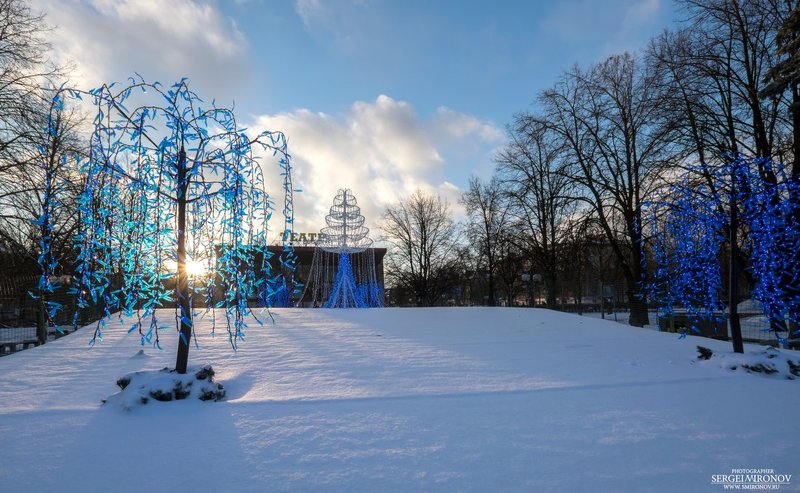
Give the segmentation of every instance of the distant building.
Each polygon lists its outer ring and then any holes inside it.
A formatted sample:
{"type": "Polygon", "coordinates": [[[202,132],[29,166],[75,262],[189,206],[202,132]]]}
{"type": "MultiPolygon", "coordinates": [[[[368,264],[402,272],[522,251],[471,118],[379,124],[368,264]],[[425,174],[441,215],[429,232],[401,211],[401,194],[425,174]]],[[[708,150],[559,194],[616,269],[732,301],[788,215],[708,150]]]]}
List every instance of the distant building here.
{"type": "MultiPolygon", "coordinates": [[[[292,295],[292,303],[304,307],[311,307],[314,303],[311,291],[304,289],[309,285],[312,266],[315,254],[324,255],[323,251],[317,247],[310,244],[304,246],[294,245],[294,253],[297,258],[295,274],[297,282],[302,283],[301,293],[292,295]]],[[[374,259],[374,265],[377,282],[382,288],[385,284],[384,258],[387,251],[386,248],[370,248],[361,254],[353,254],[354,262],[361,256],[366,259],[374,259]]],[[[273,255],[270,261],[271,273],[281,273],[280,256],[285,252],[282,245],[269,246],[269,250],[273,255]]],[[[335,270],[338,266],[338,261],[329,267],[335,270]]]]}
{"type": "MultiPolygon", "coordinates": [[[[269,277],[273,278],[281,274],[287,277],[287,286],[289,290],[289,303],[270,301],[277,306],[284,306],[288,305],[306,307],[319,306],[319,300],[314,301],[312,291],[306,289],[309,284],[315,254],[324,255],[325,253],[310,241],[310,234],[295,234],[296,240],[293,247],[293,252],[296,259],[296,265],[294,274],[295,286],[291,286],[289,277],[290,271],[281,264],[282,257],[285,253],[283,245],[268,245],[268,251],[273,255],[268,260],[270,271],[269,277]],[[303,245],[299,244],[303,238],[307,238],[303,245]],[[295,292],[295,288],[299,293],[295,292]]],[[[385,284],[384,259],[387,248],[369,248],[364,253],[363,258],[374,259],[374,265],[377,282],[382,288],[385,284]]],[[[262,265],[264,259],[260,253],[256,253],[253,260],[256,266],[262,265]]],[[[263,298],[255,295],[249,302],[254,305],[263,304],[263,298]]],[[[214,303],[220,301],[223,297],[223,293],[217,289],[214,295],[214,303]]],[[[334,262],[330,267],[334,269],[338,267],[338,262],[334,262]]],[[[199,296],[194,303],[203,303],[199,296]]],[[[353,254],[357,257],[363,254],[353,254]]],[[[221,285],[218,279],[217,286],[221,285]]],[[[218,249],[217,255],[221,255],[218,249]]]]}

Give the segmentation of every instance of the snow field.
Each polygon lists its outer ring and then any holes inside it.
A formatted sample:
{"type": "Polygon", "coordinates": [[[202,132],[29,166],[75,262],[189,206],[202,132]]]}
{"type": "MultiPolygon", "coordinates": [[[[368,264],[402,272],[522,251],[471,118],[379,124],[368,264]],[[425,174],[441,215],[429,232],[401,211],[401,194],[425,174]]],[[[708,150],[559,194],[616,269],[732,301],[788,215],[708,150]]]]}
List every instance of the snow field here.
{"type": "MultiPolygon", "coordinates": [[[[231,351],[223,332],[211,340],[208,319],[198,321],[199,348],[190,351],[190,365],[211,364],[228,394],[224,402],[153,402],[128,412],[99,403],[119,391],[114,382],[125,373],[174,366],[175,332],[164,331],[163,352],[147,347],[139,354],[138,335],[110,327],[103,342],[88,349],[89,328],[37,348],[0,358],[0,491],[215,491],[440,491],[699,492],[723,490],[711,478],[738,468],[769,468],[780,474],[799,474],[796,458],[800,450],[793,412],[800,404],[800,382],[728,371],[712,361],[696,362],[697,343],[719,352],[730,351],[729,343],[633,328],[621,324],[538,309],[454,308],[342,310],[277,309],[275,325],[251,326],[238,352],[231,351]]],[[[794,482],[780,491],[800,491],[800,474],[794,482]]],[[[167,325],[175,319],[164,312],[167,325]]]]}

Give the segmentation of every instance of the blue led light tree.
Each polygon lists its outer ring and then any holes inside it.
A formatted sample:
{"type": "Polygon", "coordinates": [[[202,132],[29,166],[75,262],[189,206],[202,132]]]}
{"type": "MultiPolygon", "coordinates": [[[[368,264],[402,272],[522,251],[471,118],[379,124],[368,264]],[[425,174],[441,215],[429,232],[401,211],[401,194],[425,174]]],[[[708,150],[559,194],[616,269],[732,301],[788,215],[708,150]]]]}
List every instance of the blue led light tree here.
{"type": "Polygon", "coordinates": [[[766,158],[747,158],[741,156],[722,166],[702,165],[690,168],[677,184],[670,189],[669,199],[652,206],[651,210],[655,217],[651,234],[651,249],[655,272],[649,288],[653,298],[657,299],[666,315],[670,315],[676,305],[685,307],[691,318],[717,318],[723,309],[722,297],[724,293],[720,260],[726,244],[729,259],[727,301],[734,351],[743,352],[743,346],[736,305],[738,301],[739,237],[743,235],[746,239],[742,246],[750,262],[746,267],[756,282],[751,296],[759,301],[779,342],[786,343],[781,333],[789,330],[791,335],[797,335],[796,325],[800,320],[800,227],[797,220],[800,216],[800,185],[789,177],[782,166],[766,158]]]}
{"type": "Polygon", "coordinates": [[[72,187],[70,173],[72,169],[70,161],[70,153],[65,147],[65,133],[69,131],[63,100],[57,93],[50,103],[43,142],[37,146],[37,160],[40,174],[41,196],[39,200],[40,212],[34,223],[38,231],[39,254],[37,261],[40,275],[36,290],[30,294],[37,300],[37,337],[41,344],[47,341],[48,326],[53,325],[59,333],[64,331],[55,323],[56,316],[63,309],[62,304],[52,298],[53,293],[60,287],[57,256],[54,251],[54,239],[56,224],[63,208],[62,198],[72,187]]]}
{"type": "Polygon", "coordinates": [[[714,322],[724,311],[721,265],[717,259],[726,239],[724,234],[727,218],[721,207],[720,197],[706,185],[684,181],[670,188],[669,201],[661,203],[652,209],[651,252],[655,267],[650,283],[649,295],[659,302],[663,315],[667,317],[673,316],[676,305],[685,308],[691,325],[688,329],[701,333],[696,325],[699,321],[714,322]]]}
{"type": "Polygon", "coordinates": [[[766,316],[770,322],[770,330],[774,332],[781,344],[786,342],[781,332],[789,332],[789,336],[797,336],[800,332],[797,328],[800,316],[800,183],[788,174],[785,167],[769,159],[740,159],[742,171],[740,180],[742,219],[749,229],[747,246],[750,259],[750,269],[757,280],[751,296],[760,302],[766,316]]]}
{"type": "MultiPolygon", "coordinates": [[[[254,152],[260,149],[278,157],[286,194],[291,196],[291,163],[283,133],[264,131],[251,139],[238,125],[233,110],[205,104],[189,87],[185,79],[168,88],[132,78],[127,86],[106,85],[88,92],[64,88],[57,98],[68,96],[91,105],[96,113],[88,158],[81,162],[86,184],[78,204],[82,225],[75,241],[78,257],[73,293],[80,309],[99,304],[107,316],[98,321],[91,343],[101,339],[107,318],[116,310],[137,319],[128,332],[139,330],[142,344],[151,343],[160,348],[157,308],[174,301],[176,323],[179,333],[176,366],[177,373],[186,373],[189,345],[193,337],[195,297],[205,298],[207,309],[223,308],[229,340],[234,349],[244,334],[248,298],[256,297],[268,279],[267,222],[273,212],[270,198],[265,190],[263,172],[254,152]],[[264,261],[261,267],[255,265],[259,253],[264,261]],[[212,306],[216,293],[223,298],[212,306]]],[[[293,222],[290,196],[283,207],[287,230],[293,222]]],[[[47,245],[43,245],[42,258],[52,265],[47,245]]],[[[291,245],[285,255],[291,259],[291,245]]]]}
{"type": "Polygon", "coordinates": [[[351,190],[347,189],[339,189],[326,219],[326,226],[320,233],[307,284],[312,290],[312,303],[320,302],[325,308],[362,308],[383,306],[383,291],[377,281],[374,254],[368,228],[364,226],[365,219],[351,190]]]}

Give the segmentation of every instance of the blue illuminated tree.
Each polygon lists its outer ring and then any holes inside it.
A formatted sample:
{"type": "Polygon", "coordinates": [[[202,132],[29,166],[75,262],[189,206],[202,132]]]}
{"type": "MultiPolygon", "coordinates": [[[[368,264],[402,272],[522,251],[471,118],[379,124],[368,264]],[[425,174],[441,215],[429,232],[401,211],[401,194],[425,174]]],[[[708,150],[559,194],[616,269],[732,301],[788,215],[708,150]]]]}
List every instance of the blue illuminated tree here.
{"type": "MultiPolygon", "coordinates": [[[[78,121],[74,114],[65,108],[62,98],[57,93],[44,113],[45,121],[44,132],[35,150],[36,169],[27,170],[27,178],[31,181],[25,184],[34,195],[30,212],[36,215],[31,236],[37,240],[39,251],[37,262],[40,274],[36,289],[31,294],[37,301],[37,337],[41,343],[47,342],[47,327],[53,325],[59,332],[63,332],[54,319],[63,306],[53,299],[64,273],[65,266],[56,259],[64,255],[70,244],[70,231],[76,226],[75,213],[75,194],[80,185],[80,177],[76,174],[75,159],[81,152],[72,145],[76,144],[75,129],[78,121]]],[[[21,204],[16,207],[18,211],[22,208],[21,204]]]]}
{"type": "Polygon", "coordinates": [[[755,282],[752,297],[759,301],[779,342],[784,343],[783,331],[797,336],[798,330],[789,328],[800,322],[800,261],[797,254],[800,249],[800,206],[795,198],[800,197],[800,185],[788,175],[784,167],[767,158],[747,158],[741,156],[722,166],[702,165],[690,168],[670,190],[669,199],[650,207],[655,217],[651,234],[651,251],[655,269],[649,292],[660,304],[666,315],[671,314],[675,306],[683,306],[694,319],[718,317],[725,305],[720,259],[727,243],[727,252],[730,262],[728,285],[728,308],[735,350],[741,352],[741,335],[736,311],[740,236],[745,238],[743,245],[748,257],[747,268],[755,282]]]}
{"type": "Polygon", "coordinates": [[[655,266],[650,285],[650,296],[659,303],[664,316],[673,316],[676,305],[685,308],[691,325],[689,329],[699,333],[696,323],[702,320],[711,321],[719,317],[724,311],[724,293],[719,256],[726,239],[724,234],[727,220],[719,195],[703,183],[697,184],[687,178],[670,188],[669,200],[651,209],[654,216],[651,225],[651,255],[655,266]]]}
{"type": "Polygon", "coordinates": [[[770,329],[778,336],[779,342],[784,343],[781,332],[790,332],[790,336],[798,335],[797,325],[800,320],[800,221],[800,183],[797,178],[790,175],[786,167],[769,159],[742,160],[741,173],[740,196],[739,200],[742,205],[742,219],[749,229],[748,245],[750,258],[750,268],[756,279],[752,296],[760,302],[770,323],[770,329]]]}
{"type": "MultiPolygon", "coordinates": [[[[156,309],[175,302],[175,319],[179,334],[176,368],[178,373],[186,373],[190,341],[194,334],[194,308],[199,297],[208,309],[223,308],[229,341],[235,350],[238,341],[243,338],[249,299],[259,296],[269,277],[267,234],[272,205],[256,153],[264,150],[278,158],[287,196],[284,207],[285,225],[291,229],[291,163],[283,133],[264,131],[251,139],[238,124],[232,110],[203,102],[189,87],[185,79],[168,88],[131,77],[127,86],[106,85],[88,92],[64,88],[57,96],[90,105],[96,111],[88,156],[80,165],[87,184],[79,199],[81,229],[75,240],[77,267],[71,292],[76,296],[79,309],[100,305],[105,315],[97,323],[91,343],[102,339],[106,321],[115,310],[136,318],[128,332],[139,331],[142,344],[150,343],[160,348],[159,333],[162,329],[156,309]]],[[[48,245],[43,242],[41,259],[49,269],[55,264],[48,245]]],[[[290,245],[286,257],[292,257],[290,245]]]]}

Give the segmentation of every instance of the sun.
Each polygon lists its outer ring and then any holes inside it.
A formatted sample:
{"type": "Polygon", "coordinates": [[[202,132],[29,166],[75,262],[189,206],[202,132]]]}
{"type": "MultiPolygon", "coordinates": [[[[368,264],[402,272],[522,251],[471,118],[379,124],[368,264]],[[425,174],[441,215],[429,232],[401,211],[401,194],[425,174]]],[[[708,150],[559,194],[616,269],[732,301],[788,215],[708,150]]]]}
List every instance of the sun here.
{"type": "MultiPolygon", "coordinates": [[[[199,278],[207,276],[209,272],[207,261],[195,260],[187,260],[186,265],[186,271],[188,276],[192,278],[199,278]]],[[[165,266],[169,272],[177,272],[177,262],[173,260],[167,260],[165,266]]]]}
{"type": "Polygon", "coordinates": [[[208,272],[208,266],[205,262],[199,261],[191,260],[187,262],[186,266],[187,274],[191,277],[204,277],[208,272]]]}

